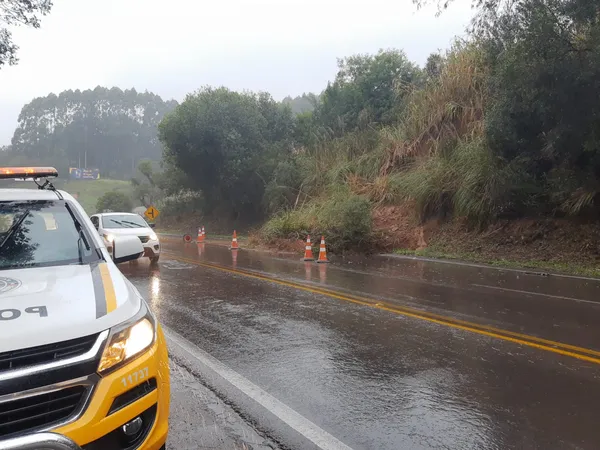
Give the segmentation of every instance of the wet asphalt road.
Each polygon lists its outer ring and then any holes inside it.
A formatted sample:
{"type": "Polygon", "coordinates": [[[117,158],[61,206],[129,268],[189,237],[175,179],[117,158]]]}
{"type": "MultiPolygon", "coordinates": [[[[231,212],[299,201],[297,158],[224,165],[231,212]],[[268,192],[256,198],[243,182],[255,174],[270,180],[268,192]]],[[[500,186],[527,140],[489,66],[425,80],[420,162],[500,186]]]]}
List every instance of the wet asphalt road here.
{"type": "Polygon", "coordinates": [[[382,449],[600,449],[600,302],[600,285],[597,281],[384,257],[375,260],[319,266],[289,258],[274,258],[259,252],[240,250],[235,256],[224,247],[164,241],[160,266],[152,268],[144,261],[120,267],[150,303],[167,330],[176,369],[199,389],[175,387],[184,393],[174,395],[170,448],[267,448],[272,447],[382,449]],[[198,429],[198,419],[191,411],[205,411],[208,396],[231,418],[207,427],[223,439],[209,445],[204,439],[206,427],[198,429]],[[230,269],[258,272],[259,279],[230,269]],[[207,391],[201,397],[185,393],[207,391]]]}

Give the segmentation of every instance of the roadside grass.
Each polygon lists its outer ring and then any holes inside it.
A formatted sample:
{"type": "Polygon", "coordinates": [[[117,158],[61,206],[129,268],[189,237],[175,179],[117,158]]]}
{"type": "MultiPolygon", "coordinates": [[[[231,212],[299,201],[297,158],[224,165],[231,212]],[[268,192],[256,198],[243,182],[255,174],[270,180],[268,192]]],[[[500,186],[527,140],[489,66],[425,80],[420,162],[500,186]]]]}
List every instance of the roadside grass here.
{"type": "Polygon", "coordinates": [[[483,264],[498,268],[517,269],[532,269],[560,274],[587,276],[589,277],[600,278],[600,267],[592,267],[586,265],[553,261],[526,260],[522,261],[499,258],[499,259],[488,258],[476,253],[450,253],[436,250],[435,248],[426,248],[421,250],[395,249],[392,253],[400,255],[430,258],[434,259],[460,261],[466,262],[483,264]]]}
{"type": "Polygon", "coordinates": [[[114,191],[122,192],[133,199],[133,188],[130,182],[121,180],[103,179],[99,180],[66,180],[61,183],[56,183],[57,187],[68,192],[72,195],[77,195],[79,202],[89,215],[96,213],[96,204],[98,199],[107,192],[114,191]]]}
{"type": "MultiPolygon", "coordinates": [[[[63,190],[74,196],[77,196],[78,201],[89,215],[96,213],[96,204],[98,199],[107,192],[116,190],[124,193],[133,199],[133,187],[129,181],[109,179],[91,180],[71,180],[58,178],[52,181],[54,185],[58,189],[63,190]]],[[[37,186],[32,182],[9,182],[0,186],[8,188],[22,188],[37,189],[37,186]]]]}

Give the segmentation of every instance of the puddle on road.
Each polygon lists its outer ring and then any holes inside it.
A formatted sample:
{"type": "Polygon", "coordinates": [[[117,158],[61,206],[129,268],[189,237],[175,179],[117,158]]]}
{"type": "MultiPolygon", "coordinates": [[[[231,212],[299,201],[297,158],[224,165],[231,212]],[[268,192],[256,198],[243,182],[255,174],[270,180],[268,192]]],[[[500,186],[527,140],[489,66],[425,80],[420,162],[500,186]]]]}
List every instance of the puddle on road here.
{"type": "Polygon", "coordinates": [[[162,267],[172,270],[186,270],[193,269],[195,266],[191,264],[186,263],[175,260],[164,260],[166,261],[162,262],[162,267]]]}

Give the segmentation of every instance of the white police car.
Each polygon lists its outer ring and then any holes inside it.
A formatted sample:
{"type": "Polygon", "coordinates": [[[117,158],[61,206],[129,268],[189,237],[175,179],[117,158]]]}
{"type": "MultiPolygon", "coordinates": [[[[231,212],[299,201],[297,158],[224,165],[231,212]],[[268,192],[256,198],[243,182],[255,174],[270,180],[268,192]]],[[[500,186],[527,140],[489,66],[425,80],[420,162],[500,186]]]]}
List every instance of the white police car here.
{"type": "Polygon", "coordinates": [[[40,189],[0,189],[0,450],[48,449],[52,450],[163,449],[167,438],[169,409],[169,369],[166,343],[159,324],[139,292],[121,273],[115,264],[140,257],[144,251],[138,236],[115,236],[111,255],[78,202],[66,192],[55,190],[47,178],[58,176],[54,168],[0,168],[0,179],[34,178],[40,189]]]}

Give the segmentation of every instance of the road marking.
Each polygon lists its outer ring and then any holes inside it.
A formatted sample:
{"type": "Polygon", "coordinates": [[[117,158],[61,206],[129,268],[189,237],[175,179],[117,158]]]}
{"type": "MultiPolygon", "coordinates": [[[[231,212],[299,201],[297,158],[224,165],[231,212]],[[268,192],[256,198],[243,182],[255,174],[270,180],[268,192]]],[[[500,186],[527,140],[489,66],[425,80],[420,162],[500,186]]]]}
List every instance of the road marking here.
{"type": "Polygon", "coordinates": [[[284,280],[254,272],[226,267],[215,264],[202,262],[178,256],[166,251],[169,257],[200,266],[273,283],[312,293],[318,294],[361,305],[375,308],[401,315],[433,323],[527,346],[598,364],[600,364],[600,351],[594,350],[506,330],[453,318],[413,308],[395,305],[370,298],[345,294],[328,289],[312,287],[298,283],[284,280]]]}
{"type": "Polygon", "coordinates": [[[591,304],[600,305],[600,302],[569,297],[535,292],[523,290],[513,289],[496,286],[485,285],[479,284],[470,284],[473,286],[485,288],[490,289],[501,290],[511,292],[524,294],[528,295],[543,296],[551,298],[559,299],[591,304]]]}
{"type": "Polygon", "coordinates": [[[174,331],[163,326],[163,332],[170,340],[191,356],[211,369],[228,382],[269,411],[296,431],[301,434],[323,450],[352,450],[351,448],[270,394],[189,341],[174,331]]]}

